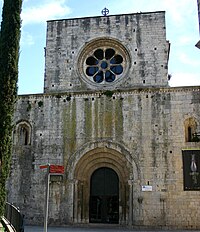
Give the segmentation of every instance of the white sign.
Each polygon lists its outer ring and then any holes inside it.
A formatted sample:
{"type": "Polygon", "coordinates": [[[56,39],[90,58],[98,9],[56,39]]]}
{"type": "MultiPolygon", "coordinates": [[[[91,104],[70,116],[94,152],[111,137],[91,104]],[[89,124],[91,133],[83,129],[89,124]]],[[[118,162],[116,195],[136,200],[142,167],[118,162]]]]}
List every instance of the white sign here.
{"type": "Polygon", "coordinates": [[[148,185],[144,185],[146,186],[142,186],[142,191],[150,191],[148,192],[152,191],[152,186],[148,185]]]}

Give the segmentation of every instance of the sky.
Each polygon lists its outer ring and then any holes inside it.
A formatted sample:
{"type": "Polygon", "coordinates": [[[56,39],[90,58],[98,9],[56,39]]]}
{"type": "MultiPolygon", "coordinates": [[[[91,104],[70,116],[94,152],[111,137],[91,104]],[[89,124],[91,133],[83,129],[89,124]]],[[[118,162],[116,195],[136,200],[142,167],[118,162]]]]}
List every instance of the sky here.
{"type": "MultiPolygon", "coordinates": [[[[110,15],[143,12],[162,11],[166,11],[166,21],[167,39],[171,44],[169,60],[169,67],[168,71],[171,75],[170,86],[189,86],[200,85],[200,50],[194,46],[200,40],[199,31],[197,4],[197,0],[101,0],[97,1],[93,0],[23,0],[23,4],[21,16],[22,20],[20,51],[19,70],[18,93],[21,94],[28,94],[43,93],[44,71],[44,48],[46,45],[46,21],[49,20],[96,16],[101,16],[101,10],[105,7],[109,9],[110,15]]],[[[3,0],[0,0],[0,16],[2,12],[3,0]]]]}

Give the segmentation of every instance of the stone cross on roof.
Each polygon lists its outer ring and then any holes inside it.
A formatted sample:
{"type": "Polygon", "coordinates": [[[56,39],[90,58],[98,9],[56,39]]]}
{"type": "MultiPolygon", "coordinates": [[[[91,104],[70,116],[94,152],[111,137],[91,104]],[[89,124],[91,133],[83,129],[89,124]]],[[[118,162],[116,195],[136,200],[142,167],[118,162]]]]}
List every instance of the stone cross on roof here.
{"type": "Polygon", "coordinates": [[[109,10],[105,7],[101,12],[103,16],[107,16],[109,14],[109,10]]]}

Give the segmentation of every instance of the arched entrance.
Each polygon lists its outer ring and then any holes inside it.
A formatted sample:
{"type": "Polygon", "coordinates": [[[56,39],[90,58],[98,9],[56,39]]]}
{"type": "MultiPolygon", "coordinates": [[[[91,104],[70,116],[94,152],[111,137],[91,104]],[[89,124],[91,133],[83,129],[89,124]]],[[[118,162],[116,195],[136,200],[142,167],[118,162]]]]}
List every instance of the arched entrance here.
{"type": "Polygon", "coordinates": [[[94,171],[91,177],[90,184],[90,194],[89,215],[89,221],[92,223],[119,223],[119,179],[117,174],[113,169],[105,167],[103,167],[94,171]]]}
{"type": "MultiPolygon", "coordinates": [[[[138,181],[138,169],[135,162],[132,161],[132,158],[128,152],[123,148],[123,149],[114,144],[105,142],[99,142],[91,145],[86,149],[82,149],[75,154],[69,163],[74,168],[68,173],[73,179],[73,197],[72,201],[73,205],[73,223],[117,223],[121,225],[131,224],[133,220],[133,216],[132,212],[133,206],[133,185],[138,188],[136,185],[138,181]],[[95,182],[99,179],[98,175],[102,177],[104,174],[100,173],[108,171],[113,177],[114,181],[118,187],[114,195],[111,191],[111,202],[116,200],[118,203],[118,208],[115,202],[115,204],[117,211],[110,213],[113,218],[111,221],[106,221],[107,212],[105,212],[107,203],[110,199],[106,199],[106,195],[103,195],[104,206],[102,206],[104,211],[103,216],[97,215],[97,200],[100,195],[91,189],[99,187],[95,182]],[[94,211],[91,211],[91,204],[96,204],[94,211]],[[92,149],[92,145],[96,146],[92,149]],[[96,199],[94,198],[96,193],[96,199]],[[115,213],[118,216],[114,216],[115,213]],[[95,217],[97,218],[95,222],[95,217]]],[[[107,177],[102,179],[107,179],[107,177]]]]}

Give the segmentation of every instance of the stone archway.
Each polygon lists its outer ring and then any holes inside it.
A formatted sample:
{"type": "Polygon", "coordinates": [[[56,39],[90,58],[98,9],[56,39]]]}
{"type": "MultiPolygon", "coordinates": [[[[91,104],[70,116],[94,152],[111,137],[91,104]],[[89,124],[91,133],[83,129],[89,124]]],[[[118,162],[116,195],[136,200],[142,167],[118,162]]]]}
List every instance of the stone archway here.
{"type": "Polygon", "coordinates": [[[105,147],[97,147],[87,152],[80,158],[75,167],[74,172],[74,177],[75,181],[74,188],[74,198],[73,200],[74,204],[73,215],[73,219],[75,223],[89,223],[89,208],[90,186],[90,181],[91,177],[95,170],[102,168],[111,168],[118,175],[119,181],[119,224],[127,224],[130,217],[129,211],[131,210],[128,201],[129,203],[131,193],[130,192],[132,188],[129,183],[130,183],[130,179],[133,175],[132,170],[133,170],[132,163],[129,162],[123,154],[118,151],[111,148],[105,147]]]}

